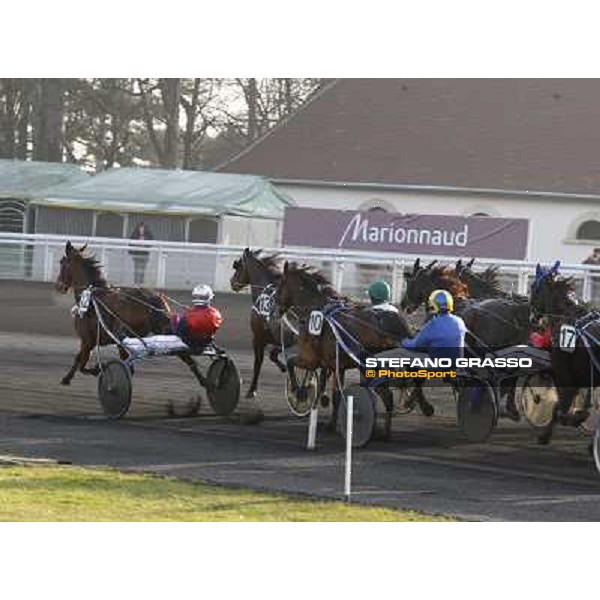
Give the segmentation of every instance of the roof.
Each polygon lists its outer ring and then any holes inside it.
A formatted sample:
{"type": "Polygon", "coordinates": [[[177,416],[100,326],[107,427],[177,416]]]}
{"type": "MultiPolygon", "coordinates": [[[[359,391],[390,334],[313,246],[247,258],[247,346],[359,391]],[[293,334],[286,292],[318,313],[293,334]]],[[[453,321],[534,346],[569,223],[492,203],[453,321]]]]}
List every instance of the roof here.
{"type": "Polygon", "coordinates": [[[87,180],[89,177],[77,165],[65,163],[7,160],[1,159],[0,164],[0,198],[8,198],[29,199],[36,196],[40,191],[50,186],[87,180]]]}
{"type": "Polygon", "coordinates": [[[291,201],[281,192],[276,190],[266,179],[256,176],[220,174],[192,171],[133,168],[114,168],[73,184],[57,186],[44,190],[33,203],[41,205],[126,212],[154,212],[191,215],[197,214],[215,216],[224,214],[271,218],[282,217],[284,209],[291,201]]]}
{"type": "Polygon", "coordinates": [[[600,192],[600,80],[589,79],[541,80],[509,79],[340,79],[326,86],[293,115],[219,168],[222,172],[258,174],[277,180],[451,187],[589,194],[600,192]]]}

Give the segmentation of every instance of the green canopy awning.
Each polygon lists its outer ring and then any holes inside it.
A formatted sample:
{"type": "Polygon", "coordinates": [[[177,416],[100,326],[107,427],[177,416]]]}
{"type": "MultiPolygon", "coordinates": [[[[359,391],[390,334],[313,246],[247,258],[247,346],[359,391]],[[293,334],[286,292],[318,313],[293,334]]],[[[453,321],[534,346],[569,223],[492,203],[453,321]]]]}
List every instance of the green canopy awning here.
{"type": "Polygon", "coordinates": [[[77,165],[64,163],[11,160],[1,159],[0,164],[0,198],[30,199],[38,196],[41,191],[51,186],[72,184],[86,181],[90,179],[77,165]]]}
{"type": "Polygon", "coordinates": [[[194,171],[168,170],[137,168],[115,168],[72,184],[54,186],[42,191],[34,202],[38,205],[125,212],[219,216],[226,215],[271,218],[282,218],[285,207],[292,204],[291,200],[279,191],[266,179],[258,176],[225,174],[194,171]]]}

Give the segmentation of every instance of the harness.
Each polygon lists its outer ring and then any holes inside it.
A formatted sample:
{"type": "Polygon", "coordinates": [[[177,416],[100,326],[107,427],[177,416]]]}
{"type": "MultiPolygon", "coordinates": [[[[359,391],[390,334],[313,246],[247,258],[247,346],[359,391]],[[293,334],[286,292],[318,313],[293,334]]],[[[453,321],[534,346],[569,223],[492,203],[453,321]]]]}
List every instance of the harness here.
{"type": "Polygon", "coordinates": [[[276,306],[275,300],[276,288],[275,284],[271,283],[264,287],[254,303],[251,310],[256,313],[264,319],[267,323],[270,321],[274,314],[276,306]]]}

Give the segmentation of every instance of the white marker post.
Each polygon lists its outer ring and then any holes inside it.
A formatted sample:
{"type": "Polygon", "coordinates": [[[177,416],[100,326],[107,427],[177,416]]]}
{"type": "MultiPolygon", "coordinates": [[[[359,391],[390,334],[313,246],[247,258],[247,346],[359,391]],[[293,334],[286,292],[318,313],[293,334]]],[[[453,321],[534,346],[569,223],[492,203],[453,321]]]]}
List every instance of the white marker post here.
{"type": "Polygon", "coordinates": [[[318,408],[316,407],[311,409],[309,419],[308,438],[307,445],[307,449],[314,450],[316,446],[316,438],[318,418],[318,408]]]}
{"type": "Polygon", "coordinates": [[[346,452],[345,475],[345,486],[344,491],[347,501],[350,502],[351,492],[351,473],[352,451],[352,441],[353,419],[353,403],[354,399],[352,395],[348,395],[346,399],[347,406],[346,407],[347,411],[346,428],[346,452]]]}

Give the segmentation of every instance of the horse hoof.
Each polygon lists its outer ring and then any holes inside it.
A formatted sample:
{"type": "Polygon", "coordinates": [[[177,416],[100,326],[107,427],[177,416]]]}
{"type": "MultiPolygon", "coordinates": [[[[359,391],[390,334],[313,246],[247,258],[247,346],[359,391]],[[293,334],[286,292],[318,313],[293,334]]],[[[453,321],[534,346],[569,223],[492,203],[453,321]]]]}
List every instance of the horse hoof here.
{"type": "Polygon", "coordinates": [[[252,390],[248,390],[248,391],[245,396],[246,399],[254,399],[256,396],[256,392],[252,390]]]}
{"type": "Polygon", "coordinates": [[[322,408],[326,408],[329,406],[330,402],[330,400],[328,396],[324,394],[322,396],[320,400],[320,404],[322,408]]]}
{"type": "Polygon", "coordinates": [[[425,417],[429,417],[433,416],[435,411],[433,406],[429,404],[424,404],[420,406],[420,409],[422,413],[425,417]]]}
{"type": "Polygon", "coordinates": [[[538,444],[541,445],[547,445],[550,443],[551,437],[551,433],[543,433],[545,434],[538,435],[537,440],[538,444]]]}
{"type": "Polygon", "coordinates": [[[374,439],[376,439],[380,441],[387,442],[391,441],[391,431],[386,430],[382,430],[374,436],[374,439]]]}
{"type": "Polygon", "coordinates": [[[504,415],[511,420],[515,422],[519,422],[521,419],[521,417],[519,413],[515,408],[511,408],[507,407],[505,412],[504,415]]]}
{"type": "Polygon", "coordinates": [[[61,379],[60,383],[62,384],[60,385],[70,385],[70,379],[65,377],[66,378],[61,379]]]}

